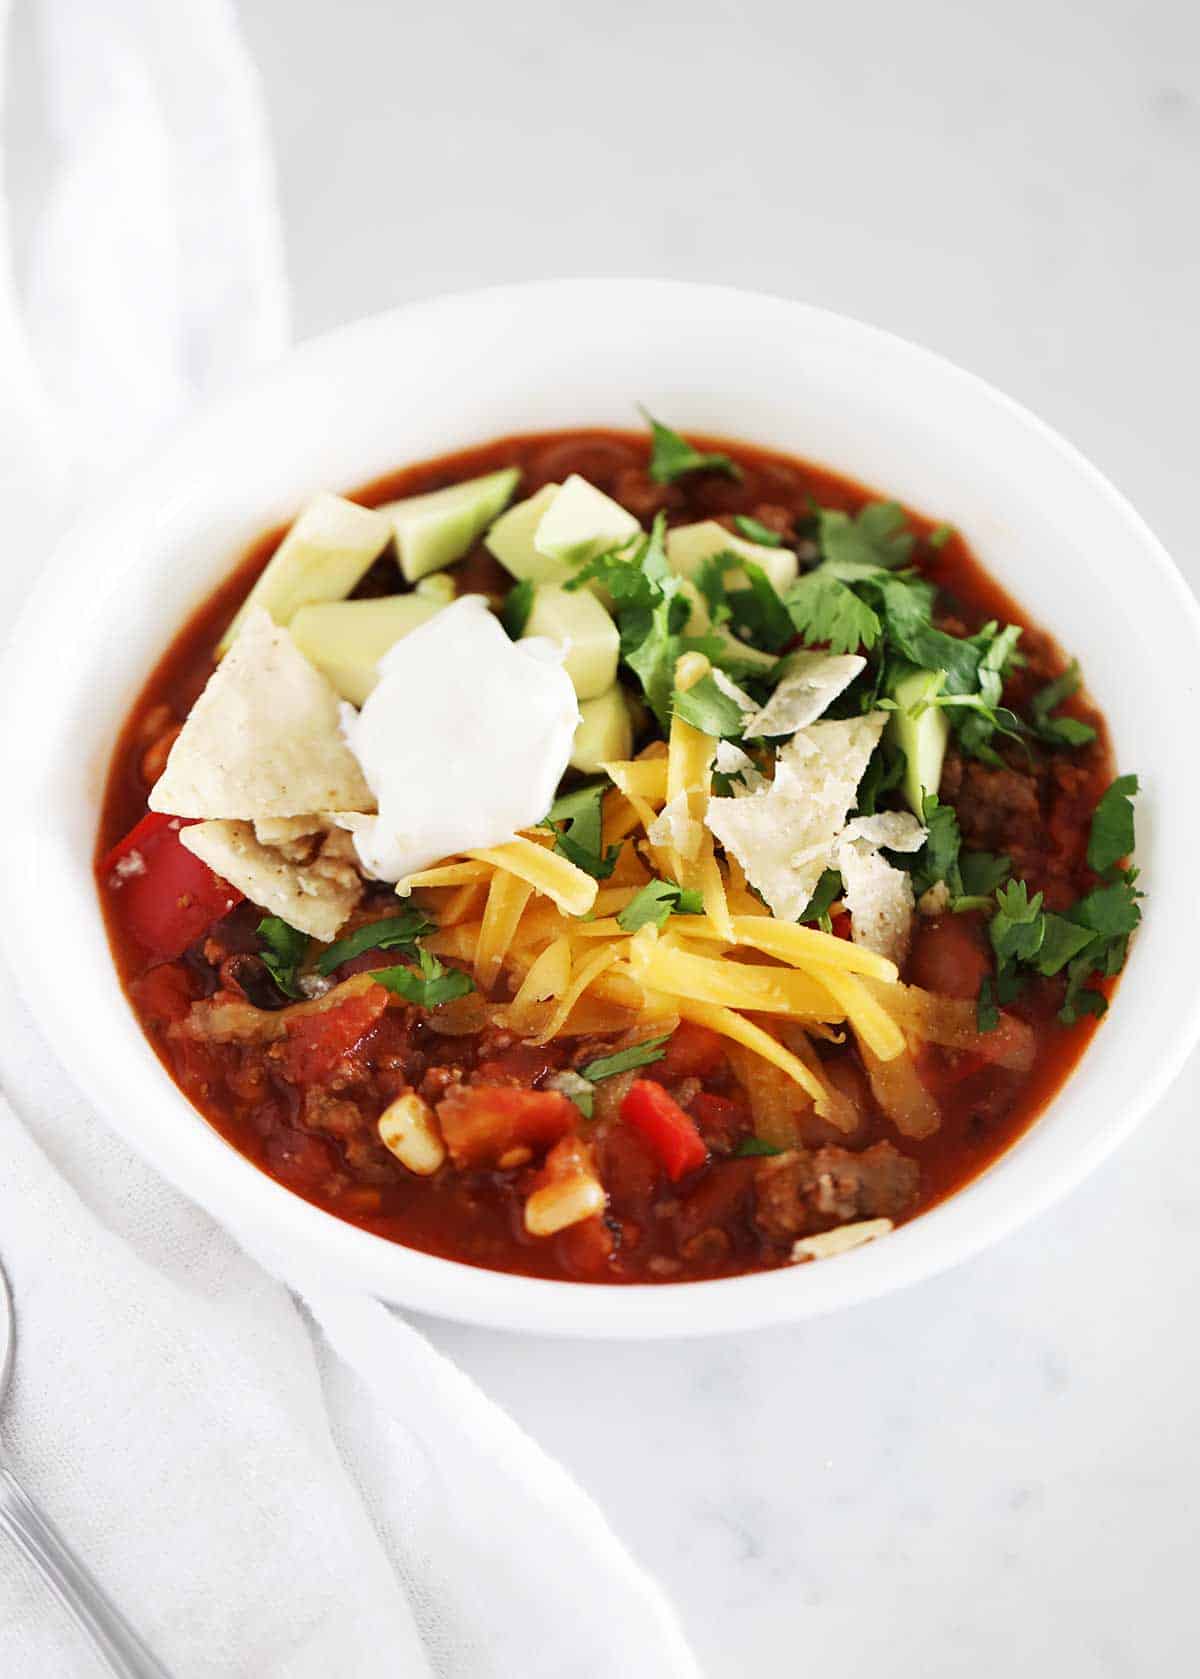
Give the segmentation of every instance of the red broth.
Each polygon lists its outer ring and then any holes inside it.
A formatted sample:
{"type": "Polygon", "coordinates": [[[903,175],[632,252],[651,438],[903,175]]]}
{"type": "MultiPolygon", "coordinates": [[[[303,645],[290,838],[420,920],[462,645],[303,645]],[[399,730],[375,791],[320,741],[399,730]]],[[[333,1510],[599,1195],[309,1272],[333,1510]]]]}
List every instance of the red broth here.
{"type": "MultiPolygon", "coordinates": [[[[319,1045],[298,1051],[183,1041],[170,1030],[192,1001],[212,993],[223,964],[253,961],[258,911],[245,903],[176,961],[150,965],[123,918],[120,893],[110,890],[100,863],[141,817],[170,740],[213,670],[212,648],[283,533],[265,532],[179,632],[145,682],[114,749],[97,838],[98,879],[115,960],[131,1003],[155,1051],[188,1097],[229,1143],[290,1189],[356,1225],[421,1250],[495,1269],[592,1282],[680,1281],[774,1267],[789,1258],[785,1174],[775,1161],[732,1157],[731,1148],[750,1129],[746,1103],[719,1042],[686,1027],[647,1076],[683,1098],[711,1151],[709,1164],[671,1183],[631,1127],[601,1116],[593,1140],[609,1199],[608,1213],[548,1238],[529,1237],[520,1217],[537,1165],[441,1171],[429,1179],[412,1177],[379,1143],[374,1122],[392,1097],[411,1083],[434,1093],[455,1077],[512,1089],[538,1089],[548,1074],[580,1057],[561,1039],[536,1052],[483,1036],[447,1038],[410,1010],[389,1008],[344,1022],[333,1062],[319,1045]]],[[[1034,1066],[1020,1074],[976,1064],[965,1054],[928,1048],[919,1056],[920,1075],[942,1105],[942,1126],[923,1142],[900,1137],[874,1103],[856,1052],[850,1045],[820,1045],[826,1075],[862,1109],[861,1126],[848,1140],[813,1118],[800,1141],[850,1186],[867,1170],[838,1151],[888,1164],[903,1156],[904,1208],[887,1205],[895,1185],[859,1185],[858,1216],[883,1208],[898,1218],[915,1216],[974,1178],[1015,1142],[1062,1086],[1096,1028],[1095,1020],[1059,1024],[1063,981],[1035,979],[1011,1008],[1037,1035],[1034,1066]]],[[[646,522],[661,508],[672,524],[744,513],[782,530],[817,504],[853,512],[875,496],[855,482],[790,457],[720,439],[697,439],[698,447],[727,451],[742,469],[740,482],[704,473],[665,488],[650,482],[646,438],[609,430],[514,436],[396,471],[354,493],[370,506],[516,464],[522,469],[521,495],[579,472],[646,522]]],[[[1086,864],[1087,819],[1114,772],[1103,718],[1078,694],[1066,708],[1099,731],[1089,747],[996,771],[950,756],[941,797],[956,804],[967,843],[1013,856],[1014,871],[1059,908],[1095,884],[1086,864]]],[[[911,513],[917,567],[940,588],[939,614],[957,634],[993,619],[1021,624],[1027,665],[1011,679],[1004,699],[1018,708],[1067,663],[1060,649],[985,570],[959,535],[931,545],[932,521],[911,513]]],[[[968,916],[920,923],[904,978],[966,995],[977,982],[985,939],[980,917],[968,916]]],[[[481,545],[454,569],[459,592],[503,593],[511,582],[481,545]]],[[[355,593],[394,593],[399,585],[394,560],[385,555],[355,593]]],[[[395,898],[381,890],[378,914],[395,910],[395,898]]]]}

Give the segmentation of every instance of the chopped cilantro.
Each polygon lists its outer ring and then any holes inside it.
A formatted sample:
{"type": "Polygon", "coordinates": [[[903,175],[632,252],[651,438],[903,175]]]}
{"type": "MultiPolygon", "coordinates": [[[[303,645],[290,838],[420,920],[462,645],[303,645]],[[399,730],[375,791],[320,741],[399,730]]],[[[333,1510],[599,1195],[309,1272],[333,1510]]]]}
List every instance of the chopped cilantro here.
{"type": "Polygon", "coordinates": [[[991,975],[985,975],[981,981],[976,1006],[976,1026],[979,1033],[986,1033],[997,1029],[999,1025],[999,1010],[996,1002],[995,983],[991,975]]]}
{"type": "Polygon", "coordinates": [[[1087,855],[1089,867],[1102,875],[1132,852],[1134,844],[1134,820],[1131,796],[1139,791],[1136,775],[1126,775],[1116,779],[1101,797],[1093,815],[1087,855]]]}
{"type": "Polygon", "coordinates": [[[823,558],[834,565],[841,566],[891,569],[906,564],[911,554],[914,541],[903,509],[895,502],[876,502],[865,505],[855,517],[839,510],[817,509],[818,541],[823,558]]]}
{"type": "Polygon", "coordinates": [[[580,1068],[581,1076],[593,1083],[663,1059],[666,1053],[665,1046],[672,1033],[645,1040],[626,1049],[597,1059],[580,1068]]]}
{"type": "Polygon", "coordinates": [[[327,976],[343,963],[369,951],[398,949],[415,952],[418,939],[435,929],[436,923],[419,910],[409,909],[400,914],[362,925],[350,934],[330,945],[321,954],[316,965],[319,974],[327,976]]]}
{"type": "Polygon", "coordinates": [[[741,738],[745,719],[741,706],[718,686],[711,674],[706,674],[686,690],[674,689],[672,699],[672,714],[708,735],[733,739],[741,738]]]}
{"type": "Polygon", "coordinates": [[[906,759],[904,752],[885,737],[880,742],[873,753],[858,787],[856,813],[860,815],[872,815],[877,812],[880,800],[899,785],[905,773],[906,759]]]}
{"type": "Polygon", "coordinates": [[[593,1118],[595,1088],[591,1081],[572,1070],[566,1069],[550,1076],[545,1082],[545,1087],[556,1090],[567,1096],[577,1107],[586,1119],[593,1118]]]}
{"type": "Polygon", "coordinates": [[[602,845],[602,803],[608,782],[596,782],[562,796],[556,801],[543,823],[555,833],[554,850],[597,880],[609,878],[613,871],[620,846],[612,846],[605,850],[602,845]]]}
{"type": "Polygon", "coordinates": [[[784,537],[752,517],[744,515],[735,515],[733,522],[739,533],[748,540],[763,546],[777,548],[785,546],[784,537]]]}
{"type": "Polygon", "coordinates": [[[825,932],[830,930],[829,908],[842,894],[843,886],[840,874],[837,870],[826,869],[822,874],[804,911],[799,918],[801,924],[818,923],[825,932]]]}
{"type": "Polygon", "coordinates": [[[724,580],[724,572],[740,563],[730,550],[723,550],[718,553],[707,555],[696,568],[693,581],[705,602],[713,625],[718,625],[727,621],[731,616],[724,580]]]}
{"type": "Polygon", "coordinates": [[[640,409],[652,432],[652,453],[647,473],[655,483],[670,484],[686,474],[698,471],[708,471],[722,474],[733,479],[740,479],[742,473],[730,457],[722,453],[701,453],[676,432],[653,418],[644,407],[640,409]]]}
{"type": "Polygon", "coordinates": [[[731,1158],[741,1158],[777,1155],[785,1151],[757,1136],[749,1136],[741,1139],[731,1153],[731,1158]]]}
{"type": "Polygon", "coordinates": [[[955,533],[954,527],[947,523],[940,523],[930,532],[927,540],[930,547],[936,551],[945,546],[955,533]]]}
{"type": "Polygon", "coordinates": [[[1081,680],[1078,662],[1073,659],[1063,673],[1036,693],[1030,703],[1033,733],[1046,744],[1079,747],[1096,739],[1096,731],[1091,725],[1070,716],[1058,717],[1051,715],[1059,705],[1077,691],[1081,680]]]}
{"type": "MultiPolygon", "coordinates": [[[[1022,967],[1050,977],[1066,970],[1067,985],[1059,1020],[1070,1025],[1085,1014],[1102,1015],[1107,1005],[1103,994],[1090,985],[1091,976],[1114,977],[1124,965],[1130,937],[1141,921],[1135,869],[1122,870],[1116,865],[1133,850],[1134,836],[1130,795],[1137,790],[1136,776],[1120,777],[1101,799],[1093,818],[1089,858],[1091,866],[1103,861],[1101,883],[1062,914],[1044,910],[1041,892],[1030,897],[1024,881],[1011,881],[995,890],[996,910],[988,930],[996,958],[995,995],[1001,1003],[1010,1000],[1020,985],[1022,967]]],[[[993,859],[994,866],[1007,865],[1007,859],[993,859]]]]}
{"type": "Polygon", "coordinates": [[[626,907],[616,917],[618,924],[625,933],[633,933],[648,922],[663,928],[671,914],[703,914],[703,900],[700,892],[682,888],[676,883],[655,878],[642,887],[626,907]]]}
{"type": "Polygon", "coordinates": [[[784,599],[794,627],[806,645],[827,645],[832,653],[847,653],[874,647],[882,632],[881,618],[870,604],[863,600],[844,582],[821,566],[791,585],[784,599]]]}
{"type": "Polygon", "coordinates": [[[951,910],[957,914],[992,908],[995,889],[1007,880],[1011,872],[1011,859],[985,851],[963,851],[958,858],[960,892],[952,899],[951,910]]]}
{"type": "Polygon", "coordinates": [[[789,609],[761,567],[753,562],[741,561],[739,567],[747,577],[749,587],[726,593],[726,603],[734,631],[754,646],[768,652],[777,653],[793,640],[796,632],[789,609]]]}
{"type": "Polygon", "coordinates": [[[989,927],[992,946],[1000,966],[1032,961],[1040,950],[1045,934],[1045,919],[1042,913],[1043,895],[1039,892],[1030,899],[1025,881],[1012,881],[996,890],[995,897],[997,908],[989,927]]]}
{"type": "Polygon", "coordinates": [[[293,927],[281,918],[272,916],[261,919],[256,930],[261,941],[260,958],[281,992],[288,997],[297,998],[303,995],[298,984],[298,969],[303,960],[309,944],[308,935],[293,927]]]}
{"type": "Polygon", "coordinates": [[[511,639],[516,641],[524,635],[533,604],[534,585],[531,580],[523,579],[512,587],[505,598],[499,614],[502,625],[511,639]]]}
{"type": "Polygon", "coordinates": [[[925,843],[916,854],[912,872],[912,889],[918,897],[939,881],[945,882],[954,898],[962,896],[963,885],[960,869],[961,834],[956,812],[952,805],[941,804],[935,794],[926,794],[923,803],[923,820],[927,833],[925,843]]]}
{"type": "Polygon", "coordinates": [[[416,1006],[431,1010],[474,991],[474,983],[470,976],[460,969],[446,967],[423,946],[417,952],[419,971],[402,964],[373,972],[372,977],[385,988],[416,1006]]]}

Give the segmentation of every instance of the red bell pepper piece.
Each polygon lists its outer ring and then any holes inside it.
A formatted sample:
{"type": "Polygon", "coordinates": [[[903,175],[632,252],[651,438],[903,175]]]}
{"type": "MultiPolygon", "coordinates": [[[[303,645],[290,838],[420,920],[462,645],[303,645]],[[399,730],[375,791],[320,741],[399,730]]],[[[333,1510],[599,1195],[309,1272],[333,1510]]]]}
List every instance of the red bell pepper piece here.
{"type": "Polygon", "coordinates": [[[670,1180],[677,1181],[688,1172],[702,1166],[708,1158],[707,1148],[692,1119],[660,1084],[648,1079],[639,1079],[632,1084],[621,1104],[621,1119],[638,1133],[657,1157],[670,1180]]]}
{"type": "Polygon", "coordinates": [[[177,957],[242,900],[243,894],[216,874],[182,845],[179,836],[182,819],[161,813],[149,812],[100,864],[99,877],[104,887],[113,894],[120,920],[147,953],[161,960],[177,957]]]}

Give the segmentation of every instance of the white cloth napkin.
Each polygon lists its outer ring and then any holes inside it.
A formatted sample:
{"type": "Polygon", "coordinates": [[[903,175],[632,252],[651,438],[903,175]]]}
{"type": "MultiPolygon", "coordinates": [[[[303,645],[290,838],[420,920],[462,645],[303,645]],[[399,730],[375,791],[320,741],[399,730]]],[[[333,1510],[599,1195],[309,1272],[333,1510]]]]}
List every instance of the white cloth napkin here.
{"type": "MultiPolygon", "coordinates": [[[[19,1332],[15,1384],[0,1419],[4,1455],[178,1679],[605,1679],[695,1679],[697,1670],[670,1609],[569,1476],[396,1313],[303,1276],[278,1281],[206,1214],[176,1194],[102,1126],[56,1064],[16,996],[12,975],[0,978],[0,1251],[13,1285],[19,1332]]],[[[0,214],[0,609],[8,623],[24,574],[61,528],[81,485],[91,494],[162,426],[252,361],[276,353],[286,339],[286,292],[267,144],[255,80],[225,0],[42,0],[38,12],[57,160],[54,186],[37,234],[23,320],[7,259],[5,206],[0,214]]],[[[91,1651],[14,1548],[0,1542],[0,1672],[8,1679],[81,1679],[98,1671],[91,1651]]],[[[86,1008],[64,953],[64,1006],[86,1008]]],[[[0,0],[0,65],[10,7],[0,0]]]]}

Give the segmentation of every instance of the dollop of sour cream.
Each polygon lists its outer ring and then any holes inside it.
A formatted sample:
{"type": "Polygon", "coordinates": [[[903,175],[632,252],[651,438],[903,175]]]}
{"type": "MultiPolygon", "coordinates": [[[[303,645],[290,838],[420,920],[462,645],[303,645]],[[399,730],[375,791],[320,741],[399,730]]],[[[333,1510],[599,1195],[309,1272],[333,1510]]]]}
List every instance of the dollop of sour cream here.
{"type": "Polygon", "coordinates": [[[378,663],[379,680],[359,713],[344,707],[343,733],[377,802],[378,815],[354,820],[354,843],[364,867],[377,878],[390,882],[461,851],[502,844],[546,816],[568,763],[580,714],[574,689],[554,644],[533,638],[514,644],[482,596],[463,596],[398,642],[378,663]]]}

